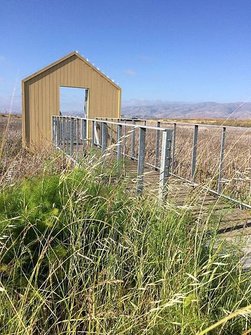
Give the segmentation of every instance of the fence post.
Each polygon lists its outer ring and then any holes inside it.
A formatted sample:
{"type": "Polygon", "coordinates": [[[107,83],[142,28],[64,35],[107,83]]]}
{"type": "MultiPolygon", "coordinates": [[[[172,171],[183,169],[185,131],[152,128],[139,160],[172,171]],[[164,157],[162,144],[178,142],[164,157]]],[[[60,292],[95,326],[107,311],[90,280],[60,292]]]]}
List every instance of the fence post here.
{"type": "MultiPolygon", "coordinates": [[[[95,136],[97,143],[98,147],[99,145],[101,149],[102,147],[102,142],[103,134],[102,134],[104,127],[102,122],[100,121],[98,122],[96,122],[96,127],[95,136]]],[[[102,120],[101,118],[100,120],[102,120]]]]}
{"type": "Polygon", "coordinates": [[[75,124],[75,132],[76,148],[76,152],[78,156],[79,139],[79,120],[80,122],[79,118],[75,118],[74,120],[75,124]]]}
{"type": "Polygon", "coordinates": [[[192,180],[193,181],[195,180],[196,164],[197,154],[197,150],[198,134],[198,125],[195,125],[194,128],[193,141],[192,158],[191,174],[192,180]]]}
{"type": "Polygon", "coordinates": [[[83,149],[83,151],[86,143],[87,131],[87,123],[86,119],[82,119],[82,141],[83,149]]]}
{"type": "Polygon", "coordinates": [[[55,118],[56,117],[52,116],[52,120],[51,131],[51,136],[53,145],[55,145],[55,118]]]}
{"type": "Polygon", "coordinates": [[[221,144],[220,155],[219,172],[218,180],[217,191],[219,193],[221,193],[222,189],[222,177],[223,167],[224,155],[225,143],[226,131],[226,127],[223,127],[222,130],[221,144]]]}
{"type": "Polygon", "coordinates": [[[122,139],[122,125],[119,125],[118,123],[117,128],[117,161],[120,161],[122,154],[122,141],[121,143],[122,139]]]}
{"type": "MultiPolygon", "coordinates": [[[[131,159],[134,160],[135,158],[135,127],[132,128],[131,139],[131,159]]],[[[135,120],[133,120],[132,124],[135,126],[135,120]]]]}
{"type": "Polygon", "coordinates": [[[174,173],[175,163],[175,151],[176,147],[175,149],[176,143],[176,129],[177,125],[175,122],[173,125],[173,129],[172,144],[172,173],[174,173]]]}
{"type": "MultiPolygon", "coordinates": [[[[155,155],[155,169],[157,170],[159,163],[159,152],[160,154],[159,150],[160,136],[160,130],[156,130],[156,140],[155,155]]],[[[160,121],[157,121],[157,127],[160,128],[160,121]]]]}
{"type": "Polygon", "coordinates": [[[60,147],[61,141],[61,119],[59,116],[57,119],[57,128],[58,138],[57,143],[58,147],[60,147]]]}
{"type": "Polygon", "coordinates": [[[70,137],[69,135],[70,139],[70,155],[73,155],[73,137],[74,129],[74,125],[73,121],[74,121],[72,117],[69,119],[70,123],[70,137]]]}
{"type": "Polygon", "coordinates": [[[126,127],[126,121],[124,121],[125,126],[124,127],[124,134],[123,138],[124,136],[123,143],[123,154],[126,155],[126,141],[127,143],[126,138],[127,137],[126,130],[127,132],[126,127]]]}
{"type": "Polygon", "coordinates": [[[54,116],[52,116],[51,119],[51,139],[53,146],[54,144],[54,116]]]}
{"type": "Polygon", "coordinates": [[[64,127],[63,129],[64,125],[63,123],[64,119],[61,117],[60,116],[61,130],[61,136],[60,143],[61,147],[63,147],[64,135],[64,127]]]}
{"type": "Polygon", "coordinates": [[[162,203],[164,201],[167,195],[168,176],[169,177],[170,176],[171,156],[172,136],[172,130],[168,129],[167,129],[162,132],[162,148],[161,153],[160,170],[159,191],[159,199],[162,203]]]}
{"type": "Polygon", "coordinates": [[[64,150],[65,148],[65,119],[63,116],[62,121],[62,146],[64,150]]]}
{"type": "Polygon", "coordinates": [[[102,134],[101,141],[101,148],[102,154],[104,154],[107,147],[107,134],[108,136],[107,131],[108,133],[107,128],[107,123],[103,122],[101,124],[101,131],[102,129],[101,136],[102,134]]]}
{"type": "Polygon", "coordinates": [[[56,117],[55,120],[55,129],[56,143],[57,148],[59,143],[59,138],[58,123],[58,117],[56,117]]]}
{"type": "Polygon", "coordinates": [[[56,121],[56,146],[58,147],[60,143],[60,126],[59,119],[57,116],[56,121]]]}
{"type": "Polygon", "coordinates": [[[137,194],[142,194],[143,190],[144,178],[143,173],[144,175],[145,156],[145,142],[146,132],[146,128],[140,127],[139,130],[139,152],[138,157],[137,176],[137,194]]]}
{"type": "Polygon", "coordinates": [[[92,120],[92,126],[91,141],[91,146],[94,147],[95,145],[95,122],[96,121],[92,120]]]}
{"type": "Polygon", "coordinates": [[[66,152],[69,153],[70,137],[70,119],[68,116],[66,119],[66,131],[67,135],[66,142],[66,152]]]}

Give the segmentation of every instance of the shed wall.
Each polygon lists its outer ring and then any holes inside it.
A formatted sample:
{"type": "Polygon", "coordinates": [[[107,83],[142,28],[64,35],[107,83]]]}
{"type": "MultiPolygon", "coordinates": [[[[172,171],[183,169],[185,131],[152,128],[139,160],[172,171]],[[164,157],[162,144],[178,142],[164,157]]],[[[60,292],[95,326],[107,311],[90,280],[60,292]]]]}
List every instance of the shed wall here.
{"type": "Polygon", "coordinates": [[[104,77],[104,76],[75,55],[60,63],[28,80],[23,82],[23,142],[25,146],[33,146],[37,147],[51,142],[51,115],[59,115],[60,105],[60,86],[83,88],[89,89],[89,107],[88,118],[103,117],[111,117],[118,118],[120,115],[120,100],[121,90],[104,77]]]}

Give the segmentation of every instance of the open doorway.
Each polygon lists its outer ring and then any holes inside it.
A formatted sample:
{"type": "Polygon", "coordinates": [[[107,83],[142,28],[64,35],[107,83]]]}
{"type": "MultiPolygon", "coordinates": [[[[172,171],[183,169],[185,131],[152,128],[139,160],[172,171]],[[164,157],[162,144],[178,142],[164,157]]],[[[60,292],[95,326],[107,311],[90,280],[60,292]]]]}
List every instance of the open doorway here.
{"type": "Polygon", "coordinates": [[[89,90],[86,88],[60,87],[60,115],[67,116],[74,116],[87,117],[88,113],[88,108],[89,90]]]}

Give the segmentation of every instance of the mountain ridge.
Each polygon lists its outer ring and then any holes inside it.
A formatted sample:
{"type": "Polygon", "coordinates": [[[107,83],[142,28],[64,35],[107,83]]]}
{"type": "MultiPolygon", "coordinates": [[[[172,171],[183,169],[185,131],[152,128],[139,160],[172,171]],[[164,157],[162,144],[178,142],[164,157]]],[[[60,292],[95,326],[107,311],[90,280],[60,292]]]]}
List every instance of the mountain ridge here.
{"type": "Polygon", "coordinates": [[[193,103],[179,102],[150,101],[146,100],[132,100],[128,101],[125,101],[122,106],[122,115],[126,117],[153,118],[222,118],[245,119],[251,118],[251,102],[233,102],[229,103],[209,102],[197,102],[193,103]]]}

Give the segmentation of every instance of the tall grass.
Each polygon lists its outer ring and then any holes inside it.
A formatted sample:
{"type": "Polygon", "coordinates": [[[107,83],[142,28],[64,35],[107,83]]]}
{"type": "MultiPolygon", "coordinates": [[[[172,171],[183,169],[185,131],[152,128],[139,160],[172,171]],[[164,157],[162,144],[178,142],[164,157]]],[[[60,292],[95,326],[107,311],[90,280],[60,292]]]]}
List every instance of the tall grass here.
{"type": "MultiPolygon", "coordinates": [[[[85,167],[56,172],[47,167],[40,175],[26,179],[12,186],[6,187],[0,192],[0,233],[1,239],[0,262],[0,334],[196,334],[237,310],[251,304],[250,273],[243,271],[239,260],[240,252],[232,245],[219,241],[216,237],[216,228],[213,222],[198,226],[192,214],[187,212],[179,214],[165,207],[160,207],[153,199],[141,198],[132,198],[124,188],[123,181],[119,182],[113,178],[113,171],[104,170],[98,165],[90,168],[87,160],[85,167]]],[[[250,327],[250,315],[246,313],[219,324],[210,334],[241,334],[250,327]]]]}
{"type": "Polygon", "coordinates": [[[20,131],[16,142],[9,131],[5,137],[0,166],[0,334],[7,334],[151,334],[248,334],[251,328],[250,315],[251,292],[250,283],[250,271],[244,271],[240,261],[242,253],[240,248],[217,237],[217,223],[213,216],[199,219],[187,209],[183,212],[167,205],[160,207],[153,198],[132,198],[125,180],[119,178],[108,157],[110,168],[105,167],[95,158],[83,160],[81,169],[66,162],[66,158],[49,151],[33,154],[20,149],[20,131]]]}

